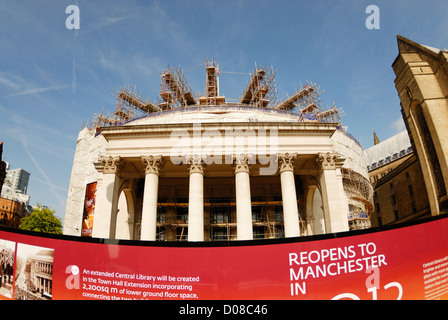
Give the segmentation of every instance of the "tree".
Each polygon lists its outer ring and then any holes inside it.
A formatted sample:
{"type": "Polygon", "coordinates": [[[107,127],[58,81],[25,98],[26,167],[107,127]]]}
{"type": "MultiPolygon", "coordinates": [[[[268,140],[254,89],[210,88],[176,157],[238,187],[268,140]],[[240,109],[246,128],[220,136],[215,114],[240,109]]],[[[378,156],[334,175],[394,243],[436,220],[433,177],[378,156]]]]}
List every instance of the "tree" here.
{"type": "Polygon", "coordinates": [[[37,208],[33,209],[33,212],[28,216],[21,219],[21,224],[19,225],[19,229],[34,231],[38,232],[58,234],[62,234],[62,223],[61,219],[55,216],[55,210],[51,210],[50,208],[37,204],[37,208]]]}

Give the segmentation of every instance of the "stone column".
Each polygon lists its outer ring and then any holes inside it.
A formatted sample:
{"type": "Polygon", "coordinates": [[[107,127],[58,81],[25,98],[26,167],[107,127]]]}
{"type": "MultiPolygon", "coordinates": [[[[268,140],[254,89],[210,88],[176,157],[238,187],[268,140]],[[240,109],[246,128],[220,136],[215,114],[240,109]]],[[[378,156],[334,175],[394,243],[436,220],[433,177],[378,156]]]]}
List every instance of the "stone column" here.
{"type": "Polygon", "coordinates": [[[203,178],[205,165],[202,157],[197,155],[187,158],[187,163],[189,163],[189,197],[188,220],[188,241],[204,241],[204,211],[203,178]]]}
{"type": "Polygon", "coordinates": [[[119,172],[123,165],[123,161],[120,157],[104,156],[99,159],[99,162],[95,163],[95,168],[102,173],[101,181],[98,182],[95,203],[94,222],[92,232],[92,237],[115,239],[116,220],[120,183],[119,172]]]}
{"type": "Polygon", "coordinates": [[[279,160],[280,170],[280,175],[282,196],[283,208],[284,223],[285,237],[297,237],[301,235],[300,231],[299,216],[297,202],[297,198],[295,185],[294,172],[294,166],[293,168],[294,161],[297,155],[293,154],[286,153],[278,156],[279,160]]]}
{"type": "Polygon", "coordinates": [[[349,230],[348,219],[348,204],[343,187],[343,184],[340,169],[344,162],[344,158],[339,158],[337,154],[333,153],[320,153],[317,157],[317,162],[320,166],[321,171],[319,176],[319,180],[321,187],[326,229],[327,233],[333,233],[347,231],[349,230]]]}
{"type": "Polygon", "coordinates": [[[157,206],[158,194],[159,171],[164,166],[164,162],[161,156],[151,156],[141,156],[141,160],[145,166],[145,180],[142,211],[141,230],[141,234],[140,239],[143,240],[156,241],[157,206]]]}
{"type": "Polygon", "coordinates": [[[236,200],[237,222],[237,240],[253,240],[253,231],[252,221],[251,200],[250,183],[249,172],[249,166],[248,161],[251,156],[240,154],[234,158],[235,179],[236,187],[236,200]]]}

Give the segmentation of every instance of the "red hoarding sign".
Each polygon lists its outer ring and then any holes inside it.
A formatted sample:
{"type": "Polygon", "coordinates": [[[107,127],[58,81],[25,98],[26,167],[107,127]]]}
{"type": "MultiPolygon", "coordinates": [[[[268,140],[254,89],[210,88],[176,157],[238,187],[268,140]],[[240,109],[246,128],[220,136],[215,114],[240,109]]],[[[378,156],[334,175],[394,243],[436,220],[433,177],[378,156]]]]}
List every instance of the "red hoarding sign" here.
{"type": "Polygon", "coordinates": [[[248,299],[256,300],[335,299],[448,299],[448,218],[439,218],[407,226],[376,232],[347,233],[308,238],[298,238],[275,241],[217,243],[163,243],[91,239],[60,236],[44,237],[29,233],[8,232],[4,229],[0,230],[0,248],[1,274],[0,297],[7,299],[97,299],[112,300],[135,299],[236,300],[248,299]]]}

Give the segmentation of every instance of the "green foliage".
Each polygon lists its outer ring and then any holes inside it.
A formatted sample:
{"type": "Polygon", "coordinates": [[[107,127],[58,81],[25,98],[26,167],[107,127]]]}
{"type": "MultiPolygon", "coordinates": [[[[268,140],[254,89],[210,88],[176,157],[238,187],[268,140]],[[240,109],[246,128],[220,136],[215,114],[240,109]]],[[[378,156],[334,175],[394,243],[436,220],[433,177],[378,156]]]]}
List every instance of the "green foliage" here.
{"type": "Polygon", "coordinates": [[[39,204],[37,204],[37,208],[35,208],[31,214],[27,217],[22,218],[21,223],[19,226],[20,229],[41,232],[45,233],[62,234],[62,220],[54,215],[55,211],[47,207],[43,207],[39,204]]]}

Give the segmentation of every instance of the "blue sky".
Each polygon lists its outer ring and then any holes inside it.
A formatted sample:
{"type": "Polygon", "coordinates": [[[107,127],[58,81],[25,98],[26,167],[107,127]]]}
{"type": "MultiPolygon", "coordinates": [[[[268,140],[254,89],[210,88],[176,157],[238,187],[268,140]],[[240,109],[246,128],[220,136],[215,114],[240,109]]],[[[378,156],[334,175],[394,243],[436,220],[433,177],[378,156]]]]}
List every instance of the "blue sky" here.
{"type": "MultiPolygon", "coordinates": [[[[372,127],[382,141],[404,129],[391,65],[397,55],[396,33],[417,42],[442,49],[448,47],[448,2],[444,0],[399,0],[393,1],[333,0],[301,1],[210,1],[77,0],[0,0],[0,140],[4,141],[4,160],[10,163],[12,168],[23,168],[31,173],[29,188],[32,204],[41,203],[56,210],[58,216],[63,217],[77,136],[81,125],[103,109],[114,110],[115,99],[111,94],[122,86],[132,85],[156,102],[160,86],[160,71],[168,65],[181,66],[193,91],[204,92],[205,69],[195,67],[205,62],[206,57],[217,60],[221,71],[248,73],[253,71],[254,65],[273,66],[277,71],[276,79],[279,98],[283,99],[307,81],[315,82],[325,91],[321,96],[324,107],[334,104],[344,109],[343,123],[366,149],[373,144],[372,127]],[[79,5],[81,21],[79,30],[67,30],[65,8],[70,5],[79,5]],[[380,10],[380,30],[368,30],[365,26],[367,5],[376,4],[380,10]]],[[[229,99],[238,99],[249,79],[247,74],[221,74],[219,91],[229,99]]]]}

